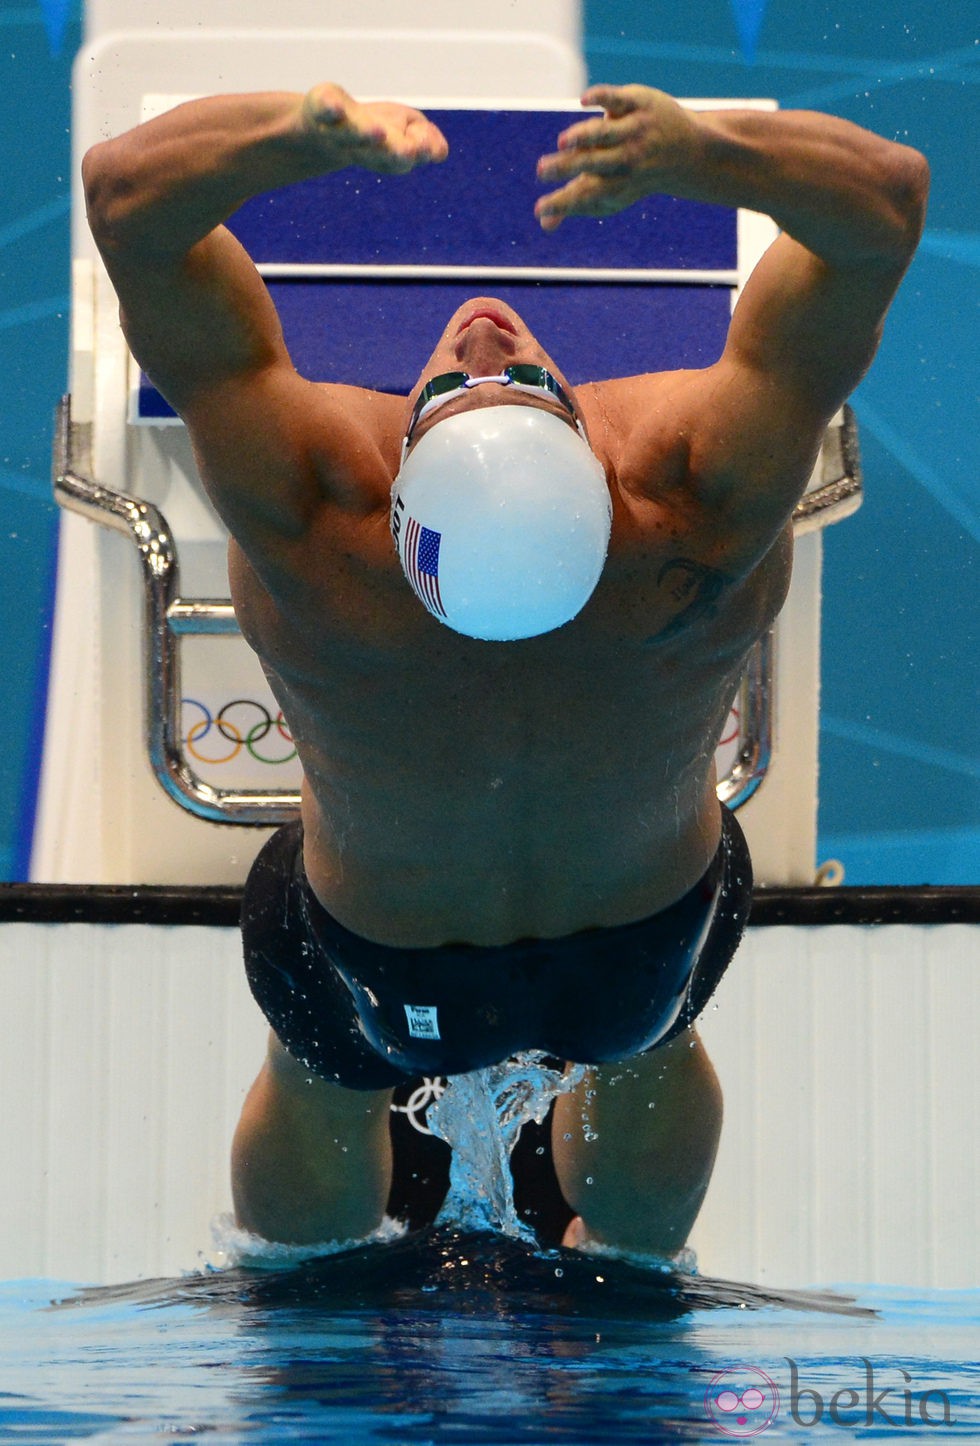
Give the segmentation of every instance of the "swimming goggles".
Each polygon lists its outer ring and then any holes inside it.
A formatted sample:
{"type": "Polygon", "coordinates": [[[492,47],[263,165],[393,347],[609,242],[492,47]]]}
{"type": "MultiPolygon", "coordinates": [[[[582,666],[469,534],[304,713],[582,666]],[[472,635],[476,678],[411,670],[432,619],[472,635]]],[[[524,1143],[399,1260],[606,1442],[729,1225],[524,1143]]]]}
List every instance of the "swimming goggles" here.
{"type": "Polygon", "coordinates": [[[574,406],[566,391],[552,374],[543,367],[535,364],[514,364],[506,367],[498,374],[474,377],[463,371],[448,372],[431,378],[422,388],[414,406],[405,436],[403,454],[411,444],[413,434],[420,421],[441,405],[477,386],[487,383],[494,383],[511,387],[520,392],[544,392],[555,398],[569,414],[584,440],[585,432],[574,406]]]}

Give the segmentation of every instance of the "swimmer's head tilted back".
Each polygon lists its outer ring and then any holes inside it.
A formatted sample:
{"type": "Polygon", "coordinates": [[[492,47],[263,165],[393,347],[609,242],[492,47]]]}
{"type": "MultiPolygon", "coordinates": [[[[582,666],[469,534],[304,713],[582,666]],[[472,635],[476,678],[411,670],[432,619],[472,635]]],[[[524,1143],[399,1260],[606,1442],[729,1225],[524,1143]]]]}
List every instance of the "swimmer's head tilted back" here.
{"type": "Polygon", "coordinates": [[[392,488],[391,526],[405,575],[422,603],[435,617],[456,631],[479,639],[505,641],[535,636],[556,629],[577,615],[591,596],[601,574],[610,538],[611,504],[604,468],[579,430],[554,413],[535,406],[503,403],[446,416],[418,439],[403,461],[392,488]]]}

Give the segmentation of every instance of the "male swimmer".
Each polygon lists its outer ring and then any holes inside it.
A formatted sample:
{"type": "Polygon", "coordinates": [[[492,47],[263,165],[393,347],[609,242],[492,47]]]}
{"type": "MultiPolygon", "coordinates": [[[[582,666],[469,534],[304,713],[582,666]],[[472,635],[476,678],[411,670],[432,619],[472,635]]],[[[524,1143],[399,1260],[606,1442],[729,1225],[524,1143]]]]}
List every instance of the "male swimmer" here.
{"type": "Polygon", "coordinates": [[[806,112],[690,111],[643,85],[591,87],[583,103],[601,109],[565,130],[537,170],[548,189],[535,208],[545,232],[572,216],[604,217],[656,191],[768,213],[782,230],[741,294],[722,357],[707,369],[597,380],[574,388],[510,306],[476,297],[452,315],[408,398],[301,379],[290,362],[273,305],[249,258],[221,223],[250,195],[350,166],[396,174],[445,159],[447,141],[422,113],[397,103],[361,104],[330,83],[307,93],[221,96],[190,103],[89,151],[83,165],[91,226],[121,302],[123,328],[137,358],[187,424],[206,489],[231,532],[230,583],[241,628],[267,670],[304,764],[302,820],[281,829],[261,852],[247,885],[242,924],[249,982],[272,1027],[268,1056],[245,1105],[232,1152],[234,1197],[239,1224],[276,1241],[361,1237],[381,1222],[390,1183],[389,1104],[393,1085],[417,1072],[462,1072],[533,1047],[591,1067],[581,1088],[559,1100],[554,1119],[554,1167],[575,1216],[565,1241],[671,1253],[684,1243],[710,1179],[721,1124],[721,1090],[693,1023],[734,953],[749,905],[751,872],[741,831],[715,796],[714,749],[748,651],[776,617],[790,582],[793,514],[828,422],[873,359],[887,309],[920,237],[929,178],[923,156],[835,118],[806,112]],[[507,550],[550,527],[540,599],[511,584],[507,550]],[[487,507],[524,518],[500,545],[496,579],[469,525],[487,507]],[[584,539],[566,526],[570,510],[587,519],[584,539]],[[587,1088],[590,1139],[580,1123],[587,1088]]]}

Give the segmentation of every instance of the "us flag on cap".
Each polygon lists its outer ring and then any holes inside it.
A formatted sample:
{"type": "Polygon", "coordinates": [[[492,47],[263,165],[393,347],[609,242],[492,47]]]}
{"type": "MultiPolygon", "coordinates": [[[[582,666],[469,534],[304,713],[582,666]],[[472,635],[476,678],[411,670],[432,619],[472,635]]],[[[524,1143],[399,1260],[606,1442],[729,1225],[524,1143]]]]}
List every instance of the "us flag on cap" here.
{"type": "Polygon", "coordinates": [[[438,569],[441,534],[425,527],[409,516],[406,522],[403,550],[404,567],[409,580],[418,597],[429,610],[443,618],[447,617],[440,595],[438,569]]]}

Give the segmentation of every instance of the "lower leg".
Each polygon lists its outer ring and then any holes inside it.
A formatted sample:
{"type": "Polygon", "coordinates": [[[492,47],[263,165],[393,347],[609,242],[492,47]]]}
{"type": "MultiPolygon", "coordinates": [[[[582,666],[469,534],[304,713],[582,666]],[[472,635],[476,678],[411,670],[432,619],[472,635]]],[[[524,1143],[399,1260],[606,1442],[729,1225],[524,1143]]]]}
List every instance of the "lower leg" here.
{"type": "Polygon", "coordinates": [[[693,1028],[654,1052],[624,1062],[592,1068],[575,1091],[557,1100],[553,1126],[553,1154],[559,1182],[567,1201],[578,1213],[564,1240],[574,1247],[589,1239],[618,1248],[661,1254],[676,1252],[684,1244],[703,1201],[712,1172],[721,1128],[722,1098],[717,1076],[693,1028]]]}
{"type": "Polygon", "coordinates": [[[232,1185],[236,1219],[240,1226],[267,1239],[290,1243],[310,1243],[363,1237],[382,1222],[391,1179],[389,1116],[391,1091],[354,1091],[315,1076],[285,1051],[273,1033],[267,1059],[246,1100],[232,1146],[232,1185]]]}

